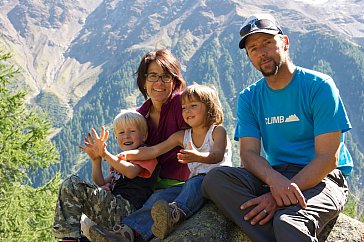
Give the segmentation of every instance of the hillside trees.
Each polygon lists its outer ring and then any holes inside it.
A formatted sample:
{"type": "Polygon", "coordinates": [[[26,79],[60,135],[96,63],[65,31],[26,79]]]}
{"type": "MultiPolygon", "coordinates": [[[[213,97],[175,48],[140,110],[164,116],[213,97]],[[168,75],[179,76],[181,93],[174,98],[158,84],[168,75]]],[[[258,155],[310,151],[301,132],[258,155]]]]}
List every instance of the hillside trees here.
{"type": "Polygon", "coordinates": [[[132,107],[134,108],[142,102],[141,96],[139,91],[136,87],[134,73],[144,52],[145,51],[133,53],[125,53],[125,58],[129,60],[120,62],[120,68],[110,76],[102,76],[87,94],[74,109],[73,117],[66,123],[62,129],[52,140],[60,152],[60,162],[44,169],[42,169],[31,175],[34,186],[42,185],[58,172],[64,177],[75,174],[86,180],[91,180],[91,161],[80,151],[79,146],[83,141],[83,137],[93,128],[99,130],[104,125],[111,130],[108,145],[111,152],[118,153],[120,150],[115,141],[111,126],[114,118],[120,109],[132,107]]]}
{"type": "Polygon", "coordinates": [[[0,168],[0,241],[52,241],[51,229],[53,218],[53,214],[55,201],[59,184],[59,180],[57,177],[53,179],[43,187],[36,189],[26,184],[29,180],[27,175],[38,167],[45,167],[52,163],[56,162],[58,155],[54,145],[49,140],[50,123],[42,116],[32,111],[32,109],[25,104],[25,97],[26,93],[21,91],[12,91],[9,86],[16,77],[18,71],[9,63],[11,55],[0,50],[0,168]]]}

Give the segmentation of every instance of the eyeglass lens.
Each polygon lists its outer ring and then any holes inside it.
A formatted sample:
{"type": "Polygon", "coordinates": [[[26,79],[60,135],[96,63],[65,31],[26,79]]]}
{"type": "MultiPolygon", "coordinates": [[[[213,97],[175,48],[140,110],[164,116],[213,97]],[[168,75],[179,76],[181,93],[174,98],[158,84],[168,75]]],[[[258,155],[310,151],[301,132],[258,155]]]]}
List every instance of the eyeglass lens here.
{"type": "Polygon", "coordinates": [[[171,82],[172,80],[172,76],[169,74],[165,74],[159,75],[155,73],[148,73],[147,75],[146,73],[147,81],[152,82],[156,82],[161,78],[162,81],[166,83],[171,82]]]}

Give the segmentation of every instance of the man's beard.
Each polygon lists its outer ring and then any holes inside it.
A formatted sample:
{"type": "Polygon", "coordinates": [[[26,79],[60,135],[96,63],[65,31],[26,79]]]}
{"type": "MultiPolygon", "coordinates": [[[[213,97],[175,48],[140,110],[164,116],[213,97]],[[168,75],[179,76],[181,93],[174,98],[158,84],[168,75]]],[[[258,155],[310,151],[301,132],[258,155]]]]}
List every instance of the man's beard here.
{"type": "Polygon", "coordinates": [[[261,72],[265,78],[266,77],[272,76],[277,74],[283,63],[282,62],[282,61],[278,63],[277,64],[275,60],[274,62],[274,68],[273,68],[269,70],[264,71],[261,67],[260,70],[261,68],[261,72]]]}

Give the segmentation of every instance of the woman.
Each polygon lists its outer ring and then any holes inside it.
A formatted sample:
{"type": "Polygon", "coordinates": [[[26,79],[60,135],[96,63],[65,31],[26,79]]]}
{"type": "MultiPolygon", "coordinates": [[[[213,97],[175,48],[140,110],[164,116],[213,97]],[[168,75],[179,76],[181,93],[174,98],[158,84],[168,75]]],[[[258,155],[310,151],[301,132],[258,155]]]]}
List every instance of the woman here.
{"type": "MultiPolygon", "coordinates": [[[[181,100],[180,92],[186,87],[185,80],[182,78],[179,61],[175,58],[169,50],[164,49],[147,53],[142,59],[137,72],[137,84],[139,89],[145,98],[149,98],[142,106],[137,109],[140,113],[144,115],[148,124],[148,138],[146,143],[151,146],[159,143],[165,140],[172,134],[177,131],[187,127],[182,117],[181,100]]],[[[161,181],[158,188],[165,188],[170,184],[175,185],[176,181],[184,181],[188,179],[189,171],[187,166],[178,162],[176,156],[178,152],[179,148],[177,147],[163,156],[158,157],[158,160],[161,165],[160,174],[161,181]]]]}
{"type": "MultiPolygon", "coordinates": [[[[185,88],[186,84],[181,74],[179,61],[175,58],[169,50],[164,49],[150,52],[143,56],[137,71],[137,86],[147,101],[136,110],[146,117],[148,128],[148,137],[146,143],[151,146],[159,143],[165,140],[178,130],[186,128],[182,115],[180,92],[185,88]]],[[[155,189],[157,189],[147,201],[142,208],[123,219],[123,224],[115,226],[113,231],[106,231],[96,225],[90,229],[90,233],[93,240],[100,241],[107,241],[106,238],[114,239],[118,239],[122,241],[147,240],[153,236],[151,230],[153,222],[150,211],[152,206],[156,201],[161,200],[172,202],[178,195],[182,189],[183,181],[187,180],[189,176],[189,170],[187,165],[179,163],[177,159],[177,153],[181,148],[177,147],[158,157],[160,168],[160,179],[155,189]]]]}

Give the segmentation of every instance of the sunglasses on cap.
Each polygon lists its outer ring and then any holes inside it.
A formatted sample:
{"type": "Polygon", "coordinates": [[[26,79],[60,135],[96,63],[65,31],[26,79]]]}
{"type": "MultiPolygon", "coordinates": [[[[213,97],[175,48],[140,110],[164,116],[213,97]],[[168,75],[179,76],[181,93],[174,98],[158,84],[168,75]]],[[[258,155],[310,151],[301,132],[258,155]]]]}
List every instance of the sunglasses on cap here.
{"type": "Polygon", "coordinates": [[[259,29],[274,30],[278,31],[278,34],[283,34],[282,30],[278,27],[277,27],[275,23],[268,19],[261,19],[259,20],[253,21],[245,26],[241,28],[240,32],[240,36],[243,38],[248,34],[253,31],[259,29]]]}

